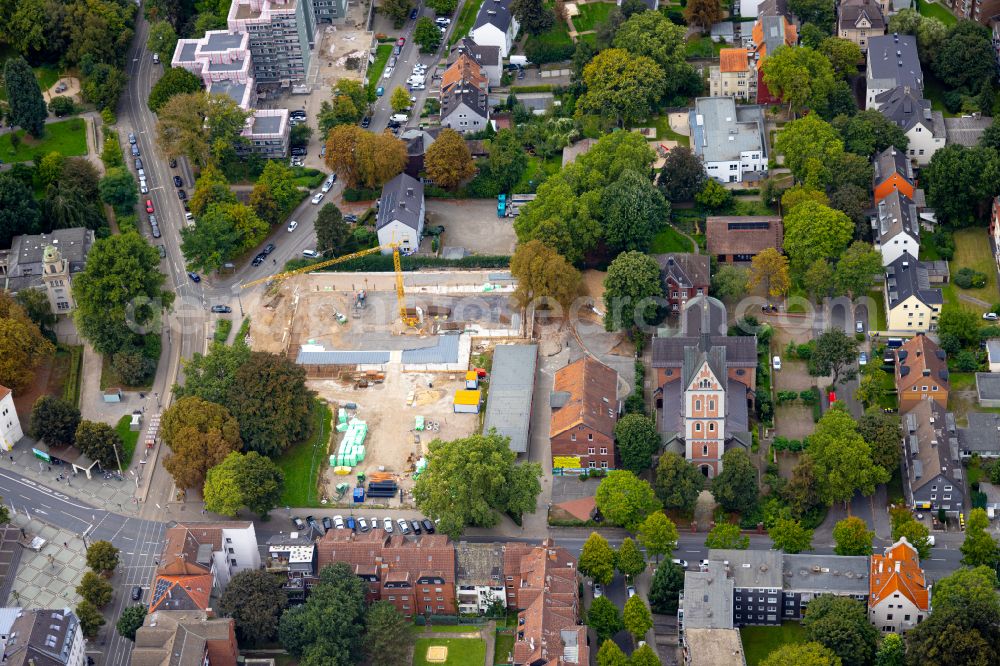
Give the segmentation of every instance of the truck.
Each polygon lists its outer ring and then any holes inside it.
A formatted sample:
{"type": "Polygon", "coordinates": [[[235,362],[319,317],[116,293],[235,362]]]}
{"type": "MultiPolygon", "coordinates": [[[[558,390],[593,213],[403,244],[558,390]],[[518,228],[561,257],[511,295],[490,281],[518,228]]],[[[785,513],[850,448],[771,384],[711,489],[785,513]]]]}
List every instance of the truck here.
{"type": "Polygon", "coordinates": [[[537,195],[533,194],[513,194],[509,195],[503,194],[498,195],[497,210],[497,214],[499,218],[508,217],[513,217],[519,214],[518,207],[534,200],[537,195]]]}

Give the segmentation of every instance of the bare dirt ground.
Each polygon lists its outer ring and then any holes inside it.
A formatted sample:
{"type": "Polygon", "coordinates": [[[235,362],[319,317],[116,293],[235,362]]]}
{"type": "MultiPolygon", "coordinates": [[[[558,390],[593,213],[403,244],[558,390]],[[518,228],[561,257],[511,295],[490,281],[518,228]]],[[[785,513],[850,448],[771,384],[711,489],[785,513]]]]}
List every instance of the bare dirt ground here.
{"type": "Polygon", "coordinates": [[[318,44],[313,54],[318,58],[318,82],[327,90],[342,78],[359,80],[363,78],[363,70],[346,68],[348,58],[360,58],[363,62],[367,57],[374,34],[365,30],[366,6],[361,3],[348,3],[348,14],[344,23],[337,25],[325,24],[319,28],[318,44]]]}
{"type": "Polygon", "coordinates": [[[81,102],[80,89],[80,82],[76,77],[64,76],[57,81],[49,90],[43,92],[43,96],[47,103],[55,96],[63,96],[72,98],[75,102],[81,102]],[[61,83],[67,84],[67,89],[58,93],[54,91],[61,83]]]}

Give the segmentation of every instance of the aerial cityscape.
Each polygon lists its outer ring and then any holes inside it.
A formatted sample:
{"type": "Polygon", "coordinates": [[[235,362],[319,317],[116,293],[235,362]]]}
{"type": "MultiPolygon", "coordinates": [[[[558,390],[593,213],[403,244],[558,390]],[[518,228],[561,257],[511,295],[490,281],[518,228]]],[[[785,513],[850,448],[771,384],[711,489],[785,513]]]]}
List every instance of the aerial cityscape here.
{"type": "Polygon", "coordinates": [[[1000,666],[1000,123],[1000,0],[9,0],[0,14],[0,666],[1000,666]]]}

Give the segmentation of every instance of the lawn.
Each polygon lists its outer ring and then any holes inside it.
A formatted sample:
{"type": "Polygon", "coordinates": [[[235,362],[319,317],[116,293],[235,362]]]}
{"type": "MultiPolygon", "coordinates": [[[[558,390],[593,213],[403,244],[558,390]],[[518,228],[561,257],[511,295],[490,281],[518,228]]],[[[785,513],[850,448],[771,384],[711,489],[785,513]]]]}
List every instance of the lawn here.
{"type": "MultiPolygon", "coordinates": [[[[369,95],[374,95],[375,89],[381,85],[383,71],[388,60],[392,53],[393,44],[379,44],[377,47],[375,60],[370,66],[368,72],[368,85],[369,95]]],[[[385,93],[389,94],[390,90],[385,93]]]]}
{"type": "Polygon", "coordinates": [[[481,1],[471,0],[465,3],[459,16],[453,28],[448,44],[451,46],[460,39],[468,34],[472,27],[481,5],[481,1]]]}
{"type": "Polygon", "coordinates": [[[690,138],[673,131],[669,123],[669,119],[667,115],[663,115],[645,119],[634,124],[633,127],[648,127],[652,126],[657,129],[657,140],[670,140],[678,142],[680,145],[689,146],[690,138]]]}
{"type": "Polygon", "coordinates": [[[220,319],[216,321],[215,332],[213,338],[215,342],[225,344],[228,340],[229,335],[232,329],[233,323],[231,319],[220,319]]]}
{"type": "Polygon", "coordinates": [[[674,252],[691,252],[693,249],[691,242],[671,225],[668,224],[659,232],[654,236],[649,253],[660,254],[674,252]]]}
{"type": "Polygon", "coordinates": [[[875,330],[883,331],[887,329],[887,324],[884,309],[884,293],[879,289],[869,291],[868,296],[872,299],[875,312],[873,317],[871,312],[869,312],[869,321],[868,325],[870,329],[875,327],[875,330]]]}
{"type": "Polygon", "coordinates": [[[573,42],[569,35],[568,27],[564,22],[556,20],[551,30],[540,35],[534,36],[532,38],[554,49],[573,45],[573,42]]]}
{"type": "MultiPolygon", "coordinates": [[[[961,268],[967,267],[983,273],[987,278],[986,287],[975,289],[961,289],[955,286],[955,291],[984,301],[991,304],[1000,300],[997,290],[996,277],[996,267],[993,261],[989,242],[985,230],[981,228],[968,228],[955,231],[954,236],[956,249],[954,257],[949,266],[953,276],[961,268]]],[[[977,307],[977,311],[982,309],[977,307]]]]}
{"type": "Polygon", "coordinates": [[[82,345],[68,345],[58,344],[53,361],[53,370],[49,377],[48,392],[53,395],[61,395],[62,399],[75,407],[79,407],[80,397],[80,387],[82,376],[82,363],[83,349],[82,345]]]}
{"type": "Polygon", "coordinates": [[[12,144],[10,133],[0,136],[0,159],[7,163],[31,161],[37,152],[58,152],[67,157],[74,156],[86,156],[87,150],[85,123],[83,119],[78,117],[63,121],[47,124],[43,137],[39,140],[26,136],[25,130],[18,130],[15,134],[21,138],[21,142],[16,150],[12,144]]]}
{"type": "Polygon", "coordinates": [[[941,21],[947,26],[957,23],[958,18],[942,5],[936,2],[929,2],[926,0],[917,0],[917,5],[919,13],[924,16],[935,18],[941,21]]]}
{"type": "Polygon", "coordinates": [[[778,626],[754,626],[742,627],[740,631],[745,653],[746,661],[748,666],[755,666],[765,659],[772,651],[785,644],[794,644],[807,642],[804,628],[797,622],[785,622],[778,626]]]}
{"type": "MultiPolygon", "coordinates": [[[[956,117],[958,114],[948,111],[944,104],[943,97],[947,89],[932,73],[928,73],[925,77],[925,88],[924,90],[926,98],[931,100],[932,110],[941,112],[944,117],[956,117]]],[[[947,12],[947,10],[941,10],[947,12]]]]}
{"type": "Polygon", "coordinates": [[[118,422],[115,429],[123,442],[124,456],[121,461],[122,469],[127,469],[135,451],[140,433],[140,432],[130,430],[131,415],[126,413],[118,422]]]}
{"type": "Polygon", "coordinates": [[[530,157],[526,168],[521,177],[514,187],[514,192],[522,194],[530,194],[535,192],[540,184],[550,176],[558,172],[561,167],[561,154],[557,154],[543,161],[540,157],[530,157]]]}
{"type": "Polygon", "coordinates": [[[422,638],[417,640],[414,651],[413,666],[431,666],[426,658],[427,648],[433,646],[446,646],[448,650],[448,655],[445,662],[436,662],[434,666],[482,666],[485,660],[486,647],[484,641],[480,639],[444,639],[422,638]]]}
{"type": "Polygon", "coordinates": [[[503,633],[497,632],[495,642],[495,649],[494,664],[504,664],[508,663],[508,655],[512,652],[514,644],[514,635],[510,633],[503,633]]]}
{"type": "Polygon", "coordinates": [[[332,412],[325,402],[317,402],[312,413],[313,424],[312,435],[309,439],[294,446],[277,459],[276,464],[284,472],[285,486],[281,501],[282,505],[293,507],[321,507],[317,487],[320,473],[323,468],[327,453],[332,421],[332,412]]]}
{"type": "Polygon", "coordinates": [[[592,3],[588,4],[578,4],[579,14],[571,19],[576,31],[581,32],[590,31],[595,29],[597,25],[606,21],[612,8],[616,6],[615,3],[592,3]]]}
{"type": "Polygon", "coordinates": [[[702,37],[688,41],[685,50],[685,58],[709,58],[718,57],[719,53],[726,45],[719,42],[713,42],[709,36],[703,36],[702,37]]]}
{"type": "MultiPolygon", "coordinates": [[[[50,65],[44,65],[32,68],[38,81],[41,91],[44,92],[53,86],[59,78],[60,74],[58,69],[50,65]]],[[[6,60],[16,54],[11,50],[5,48],[0,54],[0,69],[6,60]]],[[[7,101],[7,93],[4,85],[0,82],[0,100],[7,101]]]]}
{"type": "Polygon", "coordinates": [[[155,369],[149,376],[148,381],[144,384],[137,386],[130,385],[124,382],[117,374],[111,366],[111,359],[110,355],[102,355],[102,367],[100,381],[100,389],[103,391],[110,388],[120,388],[125,391],[148,391],[152,389],[153,381],[155,377],[155,369]]]}
{"type": "Polygon", "coordinates": [[[433,625],[428,628],[433,632],[452,633],[475,633],[480,631],[480,627],[473,625],[433,625]]]}

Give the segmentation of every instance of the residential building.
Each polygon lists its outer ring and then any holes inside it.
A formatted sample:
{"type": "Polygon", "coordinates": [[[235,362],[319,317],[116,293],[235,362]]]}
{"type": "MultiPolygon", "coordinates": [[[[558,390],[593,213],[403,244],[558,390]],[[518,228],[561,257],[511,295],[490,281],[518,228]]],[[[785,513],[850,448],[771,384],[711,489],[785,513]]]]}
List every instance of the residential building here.
{"type": "Polygon", "coordinates": [[[705,226],[707,254],[716,257],[719,263],[744,263],[752,261],[753,257],[769,247],[781,251],[783,247],[783,227],[781,218],[777,216],[711,216],[706,219],[705,226]]]}
{"type": "Polygon", "coordinates": [[[921,66],[919,62],[915,37],[911,35],[893,34],[870,37],[867,57],[866,80],[866,109],[879,109],[879,103],[876,98],[881,94],[896,88],[907,88],[917,94],[922,95],[924,83],[921,66]]]}
{"type": "Polygon", "coordinates": [[[519,27],[518,21],[514,18],[509,9],[509,0],[485,0],[481,5],[475,21],[469,35],[477,44],[487,46],[495,46],[499,48],[501,58],[507,58],[511,52],[514,38],[517,34],[519,27]]]}
{"type": "Polygon", "coordinates": [[[746,659],[739,630],[735,629],[715,629],[693,628],[686,631],[682,652],[685,666],[746,666],[746,659]]]}
{"type": "Polygon", "coordinates": [[[885,34],[886,22],[879,4],[874,0],[842,0],[837,7],[837,37],[853,42],[859,46],[863,54],[867,52],[869,39],[874,36],[881,36],[885,34]]]}
{"type": "Polygon", "coordinates": [[[239,150],[259,153],[265,156],[280,157],[286,155],[289,145],[290,127],[287,109],[255,109],[258,96],[251,46],[251,34],[247,32],[218,31],[207,31],[201,39],[179,39],[171,63],[172,67],[181,67],[200,77],[209,93],[227,95],[243,110],[253,112],[241,133],[246,145],[236,145],[239,150]]]}
{"type": "Polygon", "coordinates": [[[656,407],[660,412],[659,424],[667,449],[683,455],[711,479],[722,471],[722,457],[725,451],[735,448],[749,449],[751,442],[749,427],[749,410],[753,402],[757,361],[755,336],[726,336],[726,308],[719,300],[706,296],[699,296],[689,301],[682,315],[682,334],[674,337],[657,337],[653,339],[653,367],[656,371],[656,407]]]}
{"type": "Polygon", "coordinates": [[[452,86],[446,90],[442,89],[440,98],[441,106],[440,112],[441,126],[450,128],[460,133],[472,133],[485,129],[489,121],[490,113],[489,98],[486,92],[468,84],[460,83],[452,86]]]}
{"type": "Polygon", "coordinates": [[[898,393],[900,414],[904,414],[923,401],[932,400],[943,408],[947,408],[950,386],[949,376],[945,352],[925,335],[917,334],[895,350],[895,385],[898,393]]]}
{"type": "Polygon", "coordinates": [[[989,370],[992,373],[1000,372],[1000,338],[992,338],[986,341],[986,346],[989,370]]]}
{"type": "Polygon", "coordinates": [[[899,86],[876,96],[877,107],[881,114],[899,126],[909,140],[908,157],[920,166],[926,166],[935,152],[945,146],[947,136],[945,122],[942,112],[932,110],[930,101],[922,97],[918,91],[907,86],[899,86]]]}
{"type": "Polygon", "coordinates": [[[801,620],[809,603],[818,596],[825,594],[849,597],[867,604],[869,592],[868,575],[868,556],[815,555],[809,554],[783,554],[782,559],[783,584],[782,599],[782,620],[801,620]]]}
{"type": "MultiPolygon", "coordinates": [[[[992,241],[992,251],[994,255],[994,260],[1000,270],[1000,196],[994,198],[992,205],[989,226],[989,231],[992,241]]],[[[996,357],[1000,360],[1000,354],[996,357]]]]}
{"type": "Polygon", "coordinates": [[[235,621],[231,618],[216,618],[206,611],[159,611],[148,614],[137,631],[131,655],[131,666],[236,666],[239,662],[239,650],[235,634],[235,621]]]}
{"type": "Polygon", "coordinates": [[[511,662],[515,666],[528,666],[539,664],[554,666],[588,665],[590,661],[587,628],[581,621],[580,612],[582,608],[575,557],[564,548],[555,546],[551,539],[545,539],[540,546],[534,547],[525,553],[522,549],[508,550],[511,565],[518,571],[517,603],[513,606],[518,609],[518,622],[511,662]]]}
{"type": "Polygon", "coordinates": [[[931,609],[931,588],[920,566],[918,551],[902,536],[897,542],[885,549],[882,555],[874,554],[871,559],[869,605],[869,618],[879,631],[901,633],[912,628],[922,621],[931,609]]]}
{"type": "Polygon", "coordinates": [[[425,215],[424,187],[422,182],[405,173],[401,173],[383,185],[376,221],[376,232],[384,254],[392,253],[390,246],[398,244],[400,252],[407,254],[418,250],[424,227],[425,215]]]}
{"type": "Polygon", "coordinates": [[[689,113],[692,149],[703,161],[708,175],[723,183],[757,181],[766,176],[768,168],[767,144],[765,134],[765,125],[762,107],[756,106],[737,105],[732,97],[704,97],[696,99],[694,108],[689,113]]]}
{"type": "Polygon", "coordinates": [[[679,600],[677,617],[678,639],[688,661],[687,653],[691,653],[691,659],[697,658],[693,647],[688,645],[689,635],[696,645],[699,640],[698,632],[709,630],[731,631],[737,626],[734,620],[735,583],[733,577],[728,574],[722,561],[709,560],[706,565],[702,566],[696,571],[686,571],[683,593],[679,600]]]}
{"type": "Polygon", "coordinates": [[[763,3],[759,9],[758,17],[751,31],[751,39],[753,46],[753,56],[755,61],[757,84],[757,96],[755,101],[759,104],[781,104],[781,99],[769,91],[763,77],[762,63],[781,46],[796,46],[798,39],[797,28],[787,10],[787,4],[783,7],[776,3],[771,6],[765,7],[763,3]]]}
{"type": "Polygon", "coordinates": [[[890,147],[873,157],[873,181],[874,201],[876,205],[894,191],[898,191],[911,200],[915,199],[917,181],[912,166],[904,153],[894,147],[890,147]]]}
{"type": "Polygon", "coordinates": [[[321,23],[343,24],[346,18],[347,6],[347,0],[310,0],[313,9],[314,17],[314,24],[318,27],[321,23]]]}
{"type": "Polygon", "coordinates": [[[755,625],[776,625],[782,622],[781,608],[783,581],[782,552],[773,550],[754,550],[710,549],[708,555],[709,561],[723,562],[723,573],[734,581],[733,620],[736,626],[755,625]]]}
{"type": "Polygon", "coordinates": [[[908,198],[896,190],[877,203],[875,213],[871,221],[874,230],[875,248],[881,253],[883,267],[888,266],[905,254],[912,256],[919,256],[920,237],[919,218],[916,205],[908,198]]]}
{"type": "Polygon", "coordinates": [[[754,61],[747,48],[722,48],[719,53],[720,64],[709,68],[709,79],[710,93],[711,97],[729,96],[742,100],[756,100],[757,94],[757,74],[754,61]]]}
{"type": "Polygon", "coordinates": [[[909,506],[915,510],[936,511],[942,510],[949,515],[956,516],[964,511],[964,480],[960,456],[957,430],[954,415],[933,400],[924,400],[912,407],[903,417],[904,437],[903,475],[906,499],[909,506]]]}
{"type": "Polygon", "coordinates": [[[457,87],[464,88],[474,88],[484,93],[488,92],[489,86],[488,76],[483,70],[482,66],[474,59],[473,55],[467,52],[461,52],[449,65],[442,76],[441,87],[442,95],[457,87]]]}
{"type": "Polygon", "coordinates": [[[461,39],[450,49],[448,63],[449,67],[463,55],[468,55],[480,66],[488,81],[490,87],[500,86],[501,82],[503,66],[500,47],[496,45],[480,45],[470,38],[466,37],[461,39]]]}
{"type": "Polygon", "coordinates": [[[710,256],[703,254],[681,253],[671,253],[669,254],[653,255],[659,265],[664,277],[664,291],[671,313],[676,313],[683,309],[688,300],[697,296],[709,294],[710,284],[710,256]]]}
{"type": "Polygon", "coordinates": [[[905,9],[914,8],[913,0],[879,0],[879,3],[883,16],[887,18],[905,9]]]}
{"type": "Polygon", "coordinates": [[[996,0],[946,0],[945,3],[959,19],[967,19],[975,21],[985,26],[990,27],[990,19],[1000,12],[1000,1],[996,0]]]}
{"type": "Polygon", "coordinates": [[[334,563],[345,562],[353,567],[355,572],[366,584],[368,601],[382,600],[392,603],[401,614],[408,618],[418,615],[443,614],[450,615],[457,613],[456,596],[456,563],[455,548],[445,535],[435,534],[412,540],[400,535],[389,535],[379,529],[364,533],[333,529],[316,542],[319,569],[334,563]]]}
{"type": "Polygon", "coordinates": [[[986,129],[992,125],[992,118],[978,113],[943,119],[947,144],[956,144],[968,147],[974,147],[978,145],[986,129]]]}
{"type": "Polygon", "coordinates": [[[68,607],[63,609],[18,609],[4,644],[2,663],[6,666],[84,666],[87,662],[84,637],[78,618],[68,607]]]}
{"type": "Polygon", "coordinates": [[[266,544],[267,554],[263,562],[265,570],[279,577],[290,603],[294,604],[304,602],[310,588],[318,582],[316,549],[313,540],[305,533],[292,532],[287,535],[283,533],[270,536],[266,544]]]}
{"type": "Polygon", "coordinates": [[[981,407],[988,408],[1000,407],[1000,373],[992,372],[988,373],[976,373],[976,383],[978,402],[981,407]]]}
{"type": "Polygon", "coordinates": [[[429,148],[435,141],[438,129],[431,130],[416,128],[411,128],[401,132],[398,138],[407,145],[407,164],[403,172],[417,180],[424,170],[425,155],[429,148]]]}
{"type": "Polygon", "coordinates": [[[975,455],[981,458],[1000,458],[1000,414],[989,412],[969,412],[967,416],[968,424],[967,428],[958,428],[960,455],[963,460],[967,460],[975,455]]]}
{"type": "Polygon", "coordinates": [[[0,451],[10,451],[16,443],[22,439],[24,435],[14,404],[12,390],[0,384],[0,451]]]}
{"type": "Polygon", "coordinates": [[[597,468],[615,469],[615,429],[619,411],[617,393],[618,373],[589,354],[556,371],[551,399],[552,412],[550,427],[550,438],[553,469],[558,473],[577,473],[597,468]]]}
{"type": "Polygon", "coordinates": [[[710,40],[716,43],[729,44],[735,43],[735,30],[733,21],[720,21],[711,25],[710,30],[710,40]]]}
{"type": "Polygon", "coordinates": [[[995,514],[1000,507],[1000,486],[995,485],[985,481],[981,481],[979,485],[979,489],[986,497],[986,502],[985,507],[988,513],[988,517],[991,519],[995,518],[995,514]]]}
{"type": "Polygon", "coordinates": [[[517,454],[527,454],[529,444],[529,430],[538,351],[538,344],[505,344],[495,346],[483,430],[486,434],[493,428],[500,435],[510,438],[509,448],[517,454]]]}
{"type": "Polygon", "coordinates": [[[0,290],[7,290],[14,294],[22,290],[34,288],[44,289],[49,301],[52,314],[58,315],[69,314],[75,307],[72,291],[73,276],[84,270],[88,253],[95,240],[94,231],[81,228],[58,229],[48,234],[14,236],[9,250],[0,250],[0,290]]]}
{"type": "Polygon", "coordinates": [[[233,0],[227,19],[227,26],[230,33],[248,33],[254,77],[258,85],[269,88],[288,89],[292,84],[305,82],[309,69],[311,49],[315,42],[315,13],[310,0],[233,0]]]}
{"type": "MultiPolygon", "coordinates": [[[[767,16],[781,16],[792,22],[794,17],[788,7],[787,0],[763,0],[757,3],[756,17],[767,16]]],[[[744,16],[748,16],[752,14],[741,14],[744,16]]],[[[750,0],[755,2],[757,0],[750,0]]]]}
{"type": "Polygon", "coordinates": [[[931,288],[927,268],[912,255],[904,253],[886,268],[885,300],[888,331],[902,333],[928,332],[936,330],[943,301],[942,291],[938,288],[931,288]]]}
{"type": "Polygon", "coordinates": [[[504,549],[501,543],[471,543],[462,541],[455,548],[457,573],[456,577],[458,601],[458,612],[464,614],[484,614],[493,606],[498,604],[502,608],[506,608],[507,603],[503,578],[504,568],[504,549]]]}

